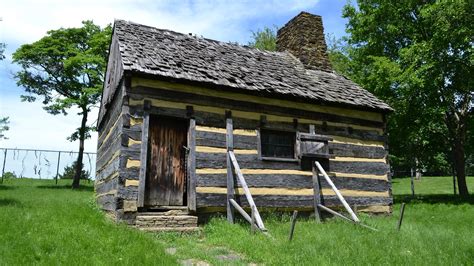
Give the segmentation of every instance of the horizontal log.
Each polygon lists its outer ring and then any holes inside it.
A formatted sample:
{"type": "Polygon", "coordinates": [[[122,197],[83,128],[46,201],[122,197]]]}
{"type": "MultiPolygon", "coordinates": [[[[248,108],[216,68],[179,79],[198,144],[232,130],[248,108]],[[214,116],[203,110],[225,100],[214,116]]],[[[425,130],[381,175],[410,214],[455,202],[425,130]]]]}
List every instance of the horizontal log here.
{"type": "Polygon", "coordinates": [[[121,154],[122,156],[127,158],[128,159],[136,160],[140,160],[140,148],[135,146],[136,147],[122,147],[121,152],[121,154]]]}
{"type": "Polygon", "coordinates": [[[117,137],[111,145],[104,151],[103,152],[99,151],[97,153],[96,166],[96,170],[98,171],[104,167],[105,165],[109,163],[111,159],[112,159],[120,153],[121,145],[121,140],[120,136],[117,136],[117,137]]]}
{"type": "Polygon", "coordinates": [[[98,181],[103,180],[108,178],[113,174],[119,170],[120,166],[120,156],[118,156],[114,159],[102,169],[96,172],[96,180],[98,181]]]}
{"type": "Polygon", "coordinates": [[[145,97],[172,101],[178,99],[184,103],[208,106],[208,105],[223,108],[240,110],[250,112],[259,112],[267,114],[273,114],[283,116],[297,117],[318,120],[352,124],[357,125],[379,127],[383,127],[383,122],[357,118],[353,118],[339,115],[336,113],[324,113],[272,105],[242,101],[235,99],[230,99],[220,98],[204,95],[198,95],[194,94],[169,90],[159,90],[152,88],[139,86],[132,89],[131,97],[135,99],[145,98],[145,97]]]}
{"type": "MultiPolygon", "coordinates": [[[[293,175],[277,174],[275,175],[244,175],[248,186],[251,187],[287,188],[313,188],[312,177],[308,175],[293,175]]],[[[362,190],[367,191],[388,191],[391,187],[389,181],[380,180],[357,178],[338,177],[330,176],[332,180],[338,189],[362,190]]],[[[226,174],[197,174],[197,187],[226,187],[226,174]]],[[[330,188],[326,181],[321,177],[321,186],[324,188],[330,188]]],[[[240,186],[239,182],[237,181],[238,186],[240,186]]]]}
{"type": "MultiPolygon", "coordinates": [[[[301,188],[297,189],[293,188],[271,188],[265,187],[261,188],[257,188],[248,188],[250,193],[253,195],[297,195],[301,196],[308,195],[314,195],[314,191],[313,188],[301,188]]],[[[373,191],[366,191],[358,190],[342,189],[338,191],[346,197],[389,197],[390,195],[389,191],[383,191],[379,192],[373,191]]],[[[200,193],[223,194],[227,194],[227,188],[223,187],[197,187],[196,191],[200,193]]],[[[322,188],[321,192],[324,196],[328,196],[337,195],[336,191],[332,189],[328,188],[322,188]]],[[[243,194],[246,189],[245,187],[239,187],[235,189],[235,193],[239,194],[243,194]]]]}
{"type": "Polygon", "coordinates": [[[379,134],[379,132],[375,131],[356,129],[349,127],[326,126],[320,125],[315,125],[315,132],[318,134],[327,135],[331,135],[345,137],[353,138],[363,140],[381,141],[381,142],[385,141],[385,137],[379,134]]]}
{"type": "MultiPolygon", "coordinates": [[[[388,172],[388,164],[381,162],[360,162],[330,161],[328,172],[348,173],[359,174],[383,175],[388,172]]],[[[301,170],[300,164],[293,162],[264,161],[259,159],[257,154],[236,154],[239,165],[242,169],[278,169],[301,170]]],[[[198,152],[196,155],[196,168],[214,168],[220,169],[226,167],[226,158],[225,153],[204,153],[198,152]]]]}
{"type": "Polygon", "coordinates": [[[102,195],[96,198],[96,202],[99,207],[103,210],[111,211],[115,211],[117,208],[117,201],[114,195],[112,194],[104,194],[106,195],[102,195]]]}
{"type": "Polygon", "coordinates": [[[125,180],[139,180],[139,168],[121,168],[119,172],[120,180],[123,182],[125,182],[125,180]]]}
{"type": "Polygon", "coordinates": [[[123,186],[119,188],[117,192],[117,197],[124,200],[138,200],[138,187],[136,186],[123,186]]]}
{"type": "Polygon", "coordinates": [[[389,169],[387,164],[382,162],[350,162],[334,161],[330,161],[329,166],[329,172],[347,173],[362,174],[383,175],[388,173],[389,169]]]}
{"type": "Polygon", "coordinates": [[[348,157],[365,158],[377,159],[381,158],[385,158],[387,155],[387,151],[383,147],[379,146],[367,146],[347,144],[339,143],[329,142],[329,151],[331,155],[336,156],[348,157]]]}
{"type": "MultiPolygon", "coordinates": [[[[252,195],[257,208],[273,207],[294,208],[309,208],[314,207],[314,196],[282,195],[252,195]]],[[[196,193],[198,208],[207,207],[222,207],[226,206],[226,201],[227,199],[226,194],[196,193]]],[[[391,205],[393,201],[390,197],[345,197],[346,201],[351,205],[365,206],[378,205],[391,205]]],[[[336,196],[323,196],[324,204],[326,206],[342,206],[342,205],[336,196]]],[[[248,207],[249,205],[244,195],[236,195],[236,200],[241,207],[248,207]]]]}
{"type": "Polygon", "coordinates": [[[113,132],[116,128],[121,128],[123,121],[120,116],[122,110],[121,101],[119,102],[115,102],[115,101],[111,104],[117,105],[113,107],[113,110],[108,110],[108,111],[107,115],[111,115],[110,116],[109,120],[105,123],[103,128],[102,128],[100,133],[101,133],[98,137],[98,147],[100,147],[103,143],[113,132]]]}
{"type": "Polygon", "coordinates": [[[113,179],[106,180],[103,182],[96,182],[95,185],[95,193],[98,194],[104,194],[113,190],[117,190],[119,182],[119,179],[117,178],[111,178],[113,179]]]}
{"type": "Polygon", "coordinates": [[[141,141],[141,136],[142,132],[141,131],[141,126],[136,125],[129,128],[123,128],[123,134],[127,135],[128,137],[138,141],[141,141]]]}
{"type": "MultiPolygon", "coordinates": [[[[196,131],[196,146],[204,146],[215,147],[226,148],[226,135],[221,133],[202,131],[196,131]]],[[[236,149],[257,149],[257,136],[233,135],[233,147],[236,149]]]]}
{"type": "MultiPolygon", "coordinates": [[[[197,125],[200,125],[216,127],[225,127],[225,121],[224,110],[222,114],[207,113],[209,112],[194,111],[194,115],[197,125]]],[[[149,113],[153,115],[158,115],[183,119],[188,119],[189,117],[187,109],[182,109],[163,107],[151,106],[149,113]]],[[[130,105],[130,111],[131,115],[136,116],[143,116],[143,109],[141,105],[130,105]]],[[[244,126],[255,128],[255,122],[251,125],[246,125],[244,126]]]]}
{"type": "MultiPolygon", "coordinates": [[[[268,122],[262,125],[260,120],[233,117],[234,128],[247,129],[256,129],[262,127],[275,130],[309,132],[309,124],[300,123],[294,124],[293,121],[289,122],[273,121],[268,122]]],[[[353,130],[350,133],[348,128],[340,128],[334,131],[332,127],[328,127],[321,133],[332,136],[338,136],[342,138],[347,138],[355,140],[377,142],[382,146],[386,136],[379,135],[375,132],[360,130],[353,130]]],[[[197,125],[201,125],[221,128],[225,128],[225,109],[222,109],[222,114],[211,113],[202,111],[194,111],[194,115],[197,125]]],[[[162,107],[152,106],[150,110],[151,114],[187,119],[188,115],[187,111],[184,107],[180,109],[171,107],[162,107]]],[[[143,111],[141,105],[130,106],[130,112],[135,116],[139,116],[143,115],[143,111]]],[[[163,105],[167,105],[173,106],[173,103],[167,103],[163,105]]]]}
{"type": "Polygon", "coordinates": [[[115,123],[116,125],[121,112],[121,102],[122,101],[118,102],[115,100],[110,104],[114,105],[112,110],[107,110],[106,116],[106,120],[104,120],[99,128],[98,133],[99,133],[98,138],[98,144],[100,145],[115,123]]]}
{"type": "MultiPolygon", "coordinates": [[[[299,164],[294,162],[267,161],[263,161],[259,159],[257,154],[236,154],[237,159],[239,166],[243,169],[282,169],[297,170],[301,170],[299,164]]],[[[227,167],[226,157],[226,153],[205,153],[198,152],[196,155],[196,168],[215,168],[219,169],[227,167]]]]}

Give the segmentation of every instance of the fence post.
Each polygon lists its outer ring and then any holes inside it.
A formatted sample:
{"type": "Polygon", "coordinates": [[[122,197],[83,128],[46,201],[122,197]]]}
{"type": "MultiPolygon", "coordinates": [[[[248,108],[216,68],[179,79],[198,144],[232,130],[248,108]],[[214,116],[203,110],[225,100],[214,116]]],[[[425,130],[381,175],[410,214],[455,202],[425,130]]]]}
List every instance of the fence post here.
{"type": "Polygon", "coordinates": [[[2,174],[1,183],[3,184],[4,177],[5,167],[6,162],[7,152],[8,149],[5,149],[4,156],[3,164],[2,169],[2,174]]]}
{"type": "Polygon", "coordinates": [[[289,241],[291,241],[293,237],[295,225],[296,223],[298,212],[297,210],[294,210],[291,221],[291,224],[289,237],[289,241]]]}
{"type": "Polygon", "coordinates": [[[58,179],[59,169],[60,161],[61,151],[59,151],[58,154],[57,168],[57,172],[55,178],[55,182],[57,186],[58,183],[58,179]]]}
{"type": "Polygon", "coordinates": [[[399,219],[397,225],[397,231],[401,231],[400,230],[402,224],[404,212],[405,207],[405,203],[402,203],[400,211],[400,214],[399,219]]]}

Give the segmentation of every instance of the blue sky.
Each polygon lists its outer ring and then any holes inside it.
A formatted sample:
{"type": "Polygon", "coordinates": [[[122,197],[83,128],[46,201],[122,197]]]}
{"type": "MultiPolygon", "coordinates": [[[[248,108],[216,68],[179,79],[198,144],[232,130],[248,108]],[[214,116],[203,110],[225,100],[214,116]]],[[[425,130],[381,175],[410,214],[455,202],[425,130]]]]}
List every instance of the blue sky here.
{"type": "MultiPolygon", "coordinates": [[[[50,29],[80,26],[82,20],[92,20],[103,27],[117,19],[123,19],[156,27],[186,33],[192,33],[216,40],[237,42],[246,45],[250,40],[251,32],[266,26],[282,26],[301,11],[322,15],[326,33],[332,33],[337,37],[343,36],[346,21],[341,18],[342,7],[346,4],[345,0],[332,0],[309,1],[303,0],[259,1],[169,1],[147,0],[109,0],[105,1],[89,0],[80,1],[50,0],[38,1],[17,0],[13,1],[3,1],[0,11],[0,42],[7,43],[6,59],[0,62],[0,117],[10,116],[10,129],[7,133],[8,140],[0,140],[0,147],[10,147],[67,150],[77,150],[78,143],[65,140],[81,122],[74,109],[68,116],[53,116],[42,110],[40,103],[24,103],[19,100],[24,89],[16,86],[13,76],[18,67],[11,63],[11,54],[22,44],[34,42],[42,37],[50,29]]],[[[93,134],[92,138],[86,142],[85,151],[95,152],[97,139],[97,134],[93,134]]],[[[93,110],[88,123],[94,123],[97,116],[97,110],[93,110]]]]}

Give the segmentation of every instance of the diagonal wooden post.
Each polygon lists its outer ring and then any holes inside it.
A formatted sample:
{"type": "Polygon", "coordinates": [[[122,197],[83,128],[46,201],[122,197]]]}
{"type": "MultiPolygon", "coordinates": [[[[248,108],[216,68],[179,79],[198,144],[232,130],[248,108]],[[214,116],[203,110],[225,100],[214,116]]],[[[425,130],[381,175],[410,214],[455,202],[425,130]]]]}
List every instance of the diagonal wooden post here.
{"type": "Polygon", "coordinates": [[[356,222],[360,222],[360,221],[357,216],[350,207],[342,195],[332,181],[326,173],[319,162],[316,161],[315,163],[318,169],[322,174],[325,179],[331,187],[340,201],[351,216],[354,221],[356,222]]]}
{"type": "Polygon", "coordinates": [[[258,227],[262,230],[265,230],[265,228],[262,220],[258,210],[256,207],[255,202],[254,202],[249,189],[238,164],[235,156],[233,152],[234,151],[230,151],[229,150],[228,155],[232,162],[233,167],[241,185],[247,200],[251,208],[254,207],[255,209],[255,216],[258,227]]]}

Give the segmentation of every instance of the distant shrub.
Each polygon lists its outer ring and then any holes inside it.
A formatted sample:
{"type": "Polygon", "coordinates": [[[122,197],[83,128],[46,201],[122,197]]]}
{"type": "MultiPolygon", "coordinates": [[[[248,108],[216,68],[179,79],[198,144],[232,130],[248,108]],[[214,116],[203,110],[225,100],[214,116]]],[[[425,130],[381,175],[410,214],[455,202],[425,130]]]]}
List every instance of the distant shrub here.
{"type": "Polygon", "coordinates": [[[5,172],[3,176],[4,179],[8,179],[17,178],[17,175],[13,172],[5,172]]]}
{"type": "MultiPolygon", "coordinates": [[[[77,160],[70,165],[65,167],[64,170],[63,174],[59,175],[59,178],[62,179],[73,179],[74,176],[77,163],[77,160]]],[[[87,171],[83,169],[82,168],[80,180],[81,179],[82,179],[86,180],[90,178],[90,173],[87,171]]]]}

